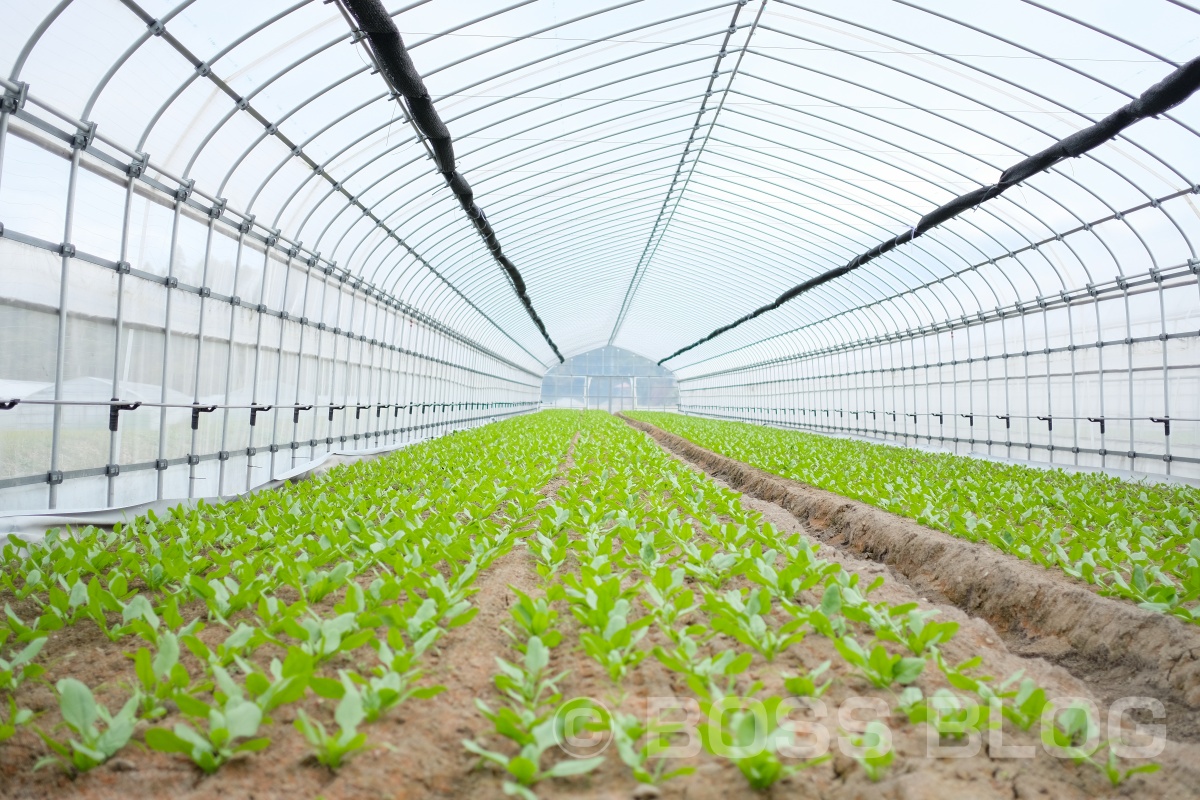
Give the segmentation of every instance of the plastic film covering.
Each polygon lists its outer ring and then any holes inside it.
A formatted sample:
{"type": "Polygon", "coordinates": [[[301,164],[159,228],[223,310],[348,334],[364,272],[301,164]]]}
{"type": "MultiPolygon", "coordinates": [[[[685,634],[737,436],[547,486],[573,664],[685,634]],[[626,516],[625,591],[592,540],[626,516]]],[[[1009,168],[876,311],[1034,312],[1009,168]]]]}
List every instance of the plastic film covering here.
{"type": "Polygon", "coordinates": [[[334,452],[364,452],[539,408],[540,399],[621,406],[645,397],[687,412],[1051,465],[1200,479],[1200,99],[1181,100],[1194,76],[1200,8],[1181,0],[1102,4],[1080,0],[746,0],[383,0],[396,36],[384,60],[384,19],[364,24],[345,0],[32,0],[4,5],[0,49],[0,511],[107,507],[240,493],[334,452]],[[668,360],[669,373],[626,376],[591,353],[624,351],[655,362],[804,285],[803,295],[668,360]]]}
{"type": "Polygon", "coordinates": [[[997,183],[971,191],[956,198],[923,216],[917,224],[908,231],[881,242],[870,250],[857,256],[843,266],[826,272],[787,290],[771,303],[715,330],[704,338],[682,348],[660,360],[661,364],[787,303],[812,289],[849,272],[928,232],[935,227],[999,195],[1009,188],[1067,159],[1081,156],[1120,134],[1124,129],[1145,118],[1156,116],[1183,102],[1200,88],[1200,57],[1189,62],[1149,89],[1138,98],[1095,124],[1067,137],[1005,170],[997,183]]]}
{"type": "Polygon", "coordinates": [[[404,97],[409,115],[431,149],[437,167],[468,217],[475,225],[492,255],[504,270],[524,308],[560,362],[564,359],[532,305],[520,272],[503,253],[497,237],[481,208],[475,203],[473,193],[466,179],[457,171],[452,140],[448,129],[440,117],[395,25],[382,4],[376,0],[344,0],[345,4],[368,39],[381,69],[394,89],[404,97]]]}

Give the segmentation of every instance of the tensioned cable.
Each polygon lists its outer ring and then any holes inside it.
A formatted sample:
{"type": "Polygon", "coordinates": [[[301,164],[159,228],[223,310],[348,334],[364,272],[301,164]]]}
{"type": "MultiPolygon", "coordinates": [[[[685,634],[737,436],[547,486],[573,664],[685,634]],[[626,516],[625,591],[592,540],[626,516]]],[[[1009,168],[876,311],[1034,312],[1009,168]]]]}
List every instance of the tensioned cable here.
{"type": "Polygon", "coordinates": [[[506,273],[517,295],[532,321],[561,363],[564,358],[534,308],[528,295],[525,282],[516,266],[505,256],[497,237],[484,212],[475,202],[470,185],[456,169],[452,138],[446,125],[440,117],[393,20],[379,0],[342,0],[369,45],[382,74],[394,91],[403,96],[412,122],[429,146],[437,168],[497,262],[506,273]]]}
{"type": "Polygon", "coordinates": [[[1067,159],[1080,156],[1098,147],[1142,119],[1161,114],[1180,104],[1200,88],[1200,56],[1181,66],[1132,101],[1098,122],[1058,141],[1039,152],[1024,159],[1003,172],[996,184],[979,188],[958,197],[923,216],[916,226],[881,243],[842,266],[825,272],[787,290],[772,301],[659,360],[660,365],[768,312],[825,283],[855,270],[900,245],[910,241],[998,195],[1015,185],[1067,159]]]}

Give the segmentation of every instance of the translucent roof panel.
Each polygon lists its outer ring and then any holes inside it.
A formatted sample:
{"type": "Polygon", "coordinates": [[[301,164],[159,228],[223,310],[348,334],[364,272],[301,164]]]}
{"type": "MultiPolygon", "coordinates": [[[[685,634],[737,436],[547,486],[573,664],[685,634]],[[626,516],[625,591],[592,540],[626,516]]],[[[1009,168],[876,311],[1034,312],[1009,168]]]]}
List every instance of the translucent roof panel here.
{"type": "MultiPolygon", "coordinates": [[[[657,360],[800,283],[915,225],[921,216],[963,192],[993,183],[1006,167],[1111,113],[1200,52],[1198,11],[1183,2],[908,2],[904,0],[754,0],[750,2],[417,0],[387,7],[454,140],[459,163],[551,335],[567,357],[611,344],[657,360]]],[[[39,107],[96,126],[102,141],[124,153],[145,153],[164,183],[194,181],[194,190],[424,311],[528,367],[542,371],[557,361],[445,183],[342,3],[214,0],[32,0],[7,7],[0,49],[9,88],[22,81],[39,107]]],[[[1200,179],[1200,103],[1192,100],[1028,181],[930,233],[672,362],[681,374],[770,357],[778,337],[859,338],[910,330],[1189,262],[1200,226],[1192,190],[1200,179]]],[[[34,183],[8,164],[5,221],[63,188],[58,177],[34,183]]]]}

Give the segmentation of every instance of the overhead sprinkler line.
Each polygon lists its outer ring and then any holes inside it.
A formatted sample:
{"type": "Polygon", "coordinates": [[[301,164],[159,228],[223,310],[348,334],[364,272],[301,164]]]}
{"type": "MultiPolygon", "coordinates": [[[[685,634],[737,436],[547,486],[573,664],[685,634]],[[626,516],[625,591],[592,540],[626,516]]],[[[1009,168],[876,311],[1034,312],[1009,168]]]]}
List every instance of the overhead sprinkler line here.
{"type": "Polygon", "coordinates": [[[565,360],[533,306],[519,270],[503,252],[495,232],[483,211],[475,202],[473,192],[467,181],[456,168],[453,142],[447,127],[440,117],[391,17],[379,0],[340,0],[367,44],[381,73],[395,92],[403,99],[409,119],[427,145],[438,170],[484,241],[493,257],[504,271],[526,311],[560,362],[565,360]]]}
{"type": "Polygon", "coordinates": [[[772,301],[659,360],[660,365],[782,305],[819,286],[854,270],[1000,194],[1015,185],[1070,158],[1081,156],[1120,134],[1124,130],[1143,119],[1164,113],[1184,101],[1200,88],[1200,56],[1184,64],[1130,102],[1098,122],[1056,142],[1049,147],[1024,159],[1003,172],[996,184],[979,188],[958,197],[923,216],[917,225],[857,256],[846,264],[818,275],[787,290],[772,301]]]}

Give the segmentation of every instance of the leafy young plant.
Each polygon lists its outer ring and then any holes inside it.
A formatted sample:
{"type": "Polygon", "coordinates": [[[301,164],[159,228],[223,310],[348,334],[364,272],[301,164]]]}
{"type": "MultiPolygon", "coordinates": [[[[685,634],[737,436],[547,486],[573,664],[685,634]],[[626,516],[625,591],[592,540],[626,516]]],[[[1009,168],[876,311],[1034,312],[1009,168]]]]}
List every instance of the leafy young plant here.
{"type": "Polygon", "coordinates": [[[164,631],[157,635],[157,649],[153,656],[148,648],[140,647],[133,655],[136,676],[140,685],[140,717],[147,719],[156,719],[166,714],[165,701],[189,686],[190,677],[185,667],[179,660],[180,651],[178,639],[174,633],[164,631]]]}
{"type": "Polygon", "coordinates": [[[77,737],[61,742],[39,730],[41,737],[53,753],[41,759],[35,764],[35,769],[57,762],[66,771],[85,772],[104,763],[125,746],[134,732],[139,696],[135,693],[114,716],[104,706],[97,703],[90,689],[80,681],[65,677],[56,684],[63,724],[77,737]]]}
{"type": "Polygon", "coordinates": [[[888,688],[896,683],[904,685],[914,682],[921,674],[925,666],[925,660],[920,658],[890,655],[883,645],[876,645],[868,654],[852,636],[834,640],[835,647],[845,660],[874,685],[880,688],[888,688]]]}
{"type": "Polygon", "coordinates": [[[758,714],[751,708],[733,708],[730,714],[724,713],[730,709],[721,703],[701,703],[701,709],[710,722],[701,726],[700,732],[703,745],[708,752],[732,759],[753,790],[766,790],[782,779],[829,760],[833,756],[829,754],[786,765],[780,758],[780,748],[791,744],[791,731],[780,724],[788,709],[785,699],[778,697],[769,697],[762,701],[763,714],[758,714]]]}
{"type": "Polygon", "coordinates": [[[356,729],[366,718],[362,698],[358,689],[343,671],[341,677],[344,693],[335,711],[335,720],[339,727],[337,735],[331,735],[320,722],[310,719],[302,709],[297,711],[297,718],[293,724],[300,731],[313,749],[314,756],[319,763],[334,771],[340,768],[346,759],[366,748],[367,736],[356,729]]]}
{"type": "Polygon", "coordinates": [[[823,683],[818,684],[817,680],[829,669],[831,662],[826,660],[805,674],[793,676],[784,676],[784,687],[795,696],[804,697],[820,698],[826,691],[832,683],[832,679],[828,679],[823,683]]]}
{"type": "Polygon", "coordinates": [[[641,783],[659,785],[671,779],[695,772],[695,767],[684,766],[671,770],[667,770],[667,759],[659,755],[671,746],[670,735],[682,731],[683,723],[671,723],[658,720],[645,724],[634,715],[619,713],[613,719],[612,732],[619,757],[632,771],[635,780],[641,783]]]}
{"type": "Polygon", "coordinates": [[[953,621],[945,622],[930,621],[938,612],[932,610],[928,611],[910,610],[904,615],[902,624],[898,629],[892,626],[876,628],[876,636],[881,640],[895,642],[906,646],[914,656],[922,657],[934,647],[952,639],[959,629],[959,624],[953,621]]]}
{"type": "Polygon", "coordinates": [[[646,617],[632,623],[627,620],[631,604],[622,598],[611,612],[608,622],[601,632],[587,631],[580,633],[580,640],[586,653],[608,670],[609,678],[615,683],[619,682],[630,668],[634,667],[647,657],[647,651],[639,649],[637,645],[646,634],[650,619],[646,617]]]}
{"type": "Polygon", "coordinates": [[[736,653],[733,649],[724,650],[713,656],[700,657],[700,643],[691,635],[704,631],[701,626],[694,626],[676,635],[675,646],[669,650],[660,646],[654,648],[653,655],[667,668],[685,675],[689,687],[699,696],[706,699],[714,700],[732,693],[738,676],[750,667],[753,657],[749,652],[736,653]]]}
{"type": "Polygon", "coordinates": [[[1153,762],[1139,765],[1123,771],[1118,757],[1114,751],[1110,749],[1107,754],[1107,758],[1102,762],[1093,762],[1103,771],[1113,787],[1117,787],[1132,776],[1139,774],[1149,774],[1161,770],[1161,765],[1153,762]]]}
{"type": "Polygon", "coordinates": [[[172,732],[162,728],[151,728],[146,733],[146,745],[159,752],[184,754],[206,774],[213,773],[238,754],[261,751],[270,745],[270,738],[252,738],[257,732],[262,720],[262,712],[254,702],[238,697],[229,697],[222,706],[209,709],[206,729],[200,732],[184,722],[176,724],[172,732]]]}
{"type": "Polygon", "coordinates": [[[973,731],[979,731],[988,725],[989,707],[959,696],[947,689],[941,688],[928,698],[922,698],[919,688],[910,686],[901,693],[900,704],[912,723],[928,723],[940,736],[961,739],[973,731]]]}
{"type": "Polygon", "coordinates": [[[207,725],[205,730],[200,731],[185,723],[176,724],[172,732],[162,728],[151,728],[146,733],[146,743],[151,749],[162,752],[183,754],[207,774],[213,773],[232,758],[241,754],[264,750],[270,743],[270,739],[265,737],[251,739],[257,732],[264,716],[259,704],[245,698],[243,691],[220,666],[212,667],[217,686],[214,695],[217,705],[210,705],[188,694],[175,695],[181,710],[190,716],[204,719],[207,725]]]}
{"type": "Polygon", "coordinates": [[[862,734],[849,736],[850,741],[853,746],[852,757],[859,765],[870,780],[876,782],[881,779],[895,759],[895,752],[890,743],[890,733],[884,723],[878,720],[868,722],[862,734]]]}
{"type": "Polygon", "coordinates": [[[380,642],[377,649],[379,664],[368,676],[349,675],[359,687],[367,722],[375,722],[390,710],[411,698],[422,699],[431,698],[444,691],[445,687],[440,685],[420,687],[415,685],[422,675],[422,671],[416,668],[417,653],[403,648],[394,652],[387,643],[380,642]]]}
{"type": "Polygon", "coordinates": [[[543,704],[556,704],[561,698],[555,685],[565,676],[566,672],[552,677],[546,674],[550,659],[550,651],[538,636],[531,636],[525,646],[524,657],[518,665],[497,657],[495,660],[500,671],[494,678],[496,689],[515,703],[534,711],[543,704]]]}
{"type": "Polygon", "coordinates": [[[801,617],[793,617],[776,630],[765,619],[771,612],[772,601],[770,591],[765,588],[756,590],[751,590],[746,597],[740,591],[728,591],[720,595],[709,593],[706,598],[706,609],[711,616],[713,629],[727,635],[758,652],[769,662],[792,645],[802,641],[806,632],[807,620],[801,617]]]}
{"type": "Polygon", "coordinates": [[[356,616],[351,613],[344,613],[332,618],[324,619],[311,612],[300,620],[289,619],[284,622],[283,629],[287,634],[298,641],[298,647],[315,658],[318,664],[340,653],[352,651],[367,644],[375,638],[374,631],[369,628],[360,628],[356,616]]]}
{"type": "MultiPolygon", "coordinates": [[[[0,691],[14,692],[26,680],[35,679],[44,674],[45,669],[39,665],[33,663],[33,659],[37,656],[47,640],[44,636],[32,639],[24,648],[11,655],[7,661],[0,656],[0,691]]],[[[8,631],[0,631],[0,647],[2,647],[8,635],[8,631]]]]}
{"type": "Polygon", "coordinates": [[[683,619],[698,608],[694,594],[691,590],[684,587],[685,571],[682,567],[673,569],[665,566],[658,569],[653,575],[653,579],[642,586],[647,599],[642,601],[655,615],[659,625],[668,628],[678,625],[683,619]]]}
{"type": "Polygon", "coordinates": [[[510,778],[503,781],[502,788],[506,795],[520,797],[524,800],[536,800],[536,796],[529,788],[544,780],[584,774],[597,768],[604,760],[603,756],[581,759],[569,759],[556,763],[548,769],[542,769],[541,762],[546,751],[556,747],[562,736],[563,719],[556,714],[534,725],[521,737],[524,741],[517,755],[511,756],[485,748],[473,741],[463,740],[463,747],[483,760],[501,767],[510,778]]]}
{"type": "Polygon", "coordinates": [[[19,728],[29,722],[34,716],[31,710],[18,708],[14,697],[10,695],[8,699],[8,717],[6,721],[0,721],[0,742],[4,742],[14,736],[19,728]]]}
{"type": "MultiPolygon", "coordinates": [[[[246,664],[244,684],[246,691],[264,714],[268,714],[278,707],[301,699],[306,689],[311,687],[320,696],[332,696],[340,693],[340,684],[332,679],[322,678],[314,674],[315,665],[312,656],[297,648],[289,648],[287,656],[282,662],[276,658],[271,659],[267,674],[246,664]]],[[[206,711],[200,709],[200,715],[206,715],[206,711]]]]}
{"type": "Polygon", "coordinates": [[[262,643],[268,640],[262,630],[240,622],[229,634],[222,643],[211,649],[193,633],[183,633],[178,637],[179,643],[184,645],[190,652],[203,662],[227,667],[238,659],[250,655],[262,643]]]}
{"type": "Polygon", "coordinates": [[[1053,712],[1042,717],[1041,736],[1043,744],[1053,752],[1059,752],[1077,763],[1088,761],[1104,746],[1099,737],[1099,724],[1088,707],[1080,703],[1074,703],[1064,708],[1056,708],[1053,712]]]}
{"type": "Polygon", "coordinates": [[[561,642],[562,634],[555,629],[559,614],[552,606],[553,601],[562,597],[562,586],[557,584],[553,584],[548,588],[545,597],[534,598],[510,585],[509,589],[518,597],[517,601],[510,607],[510,614],[520,630],[524,635],[523,639],[505,629],[519,650],[524,647],[523,640],[532,637],[538,637],[545,646],[552,649],[561,642]]]}

